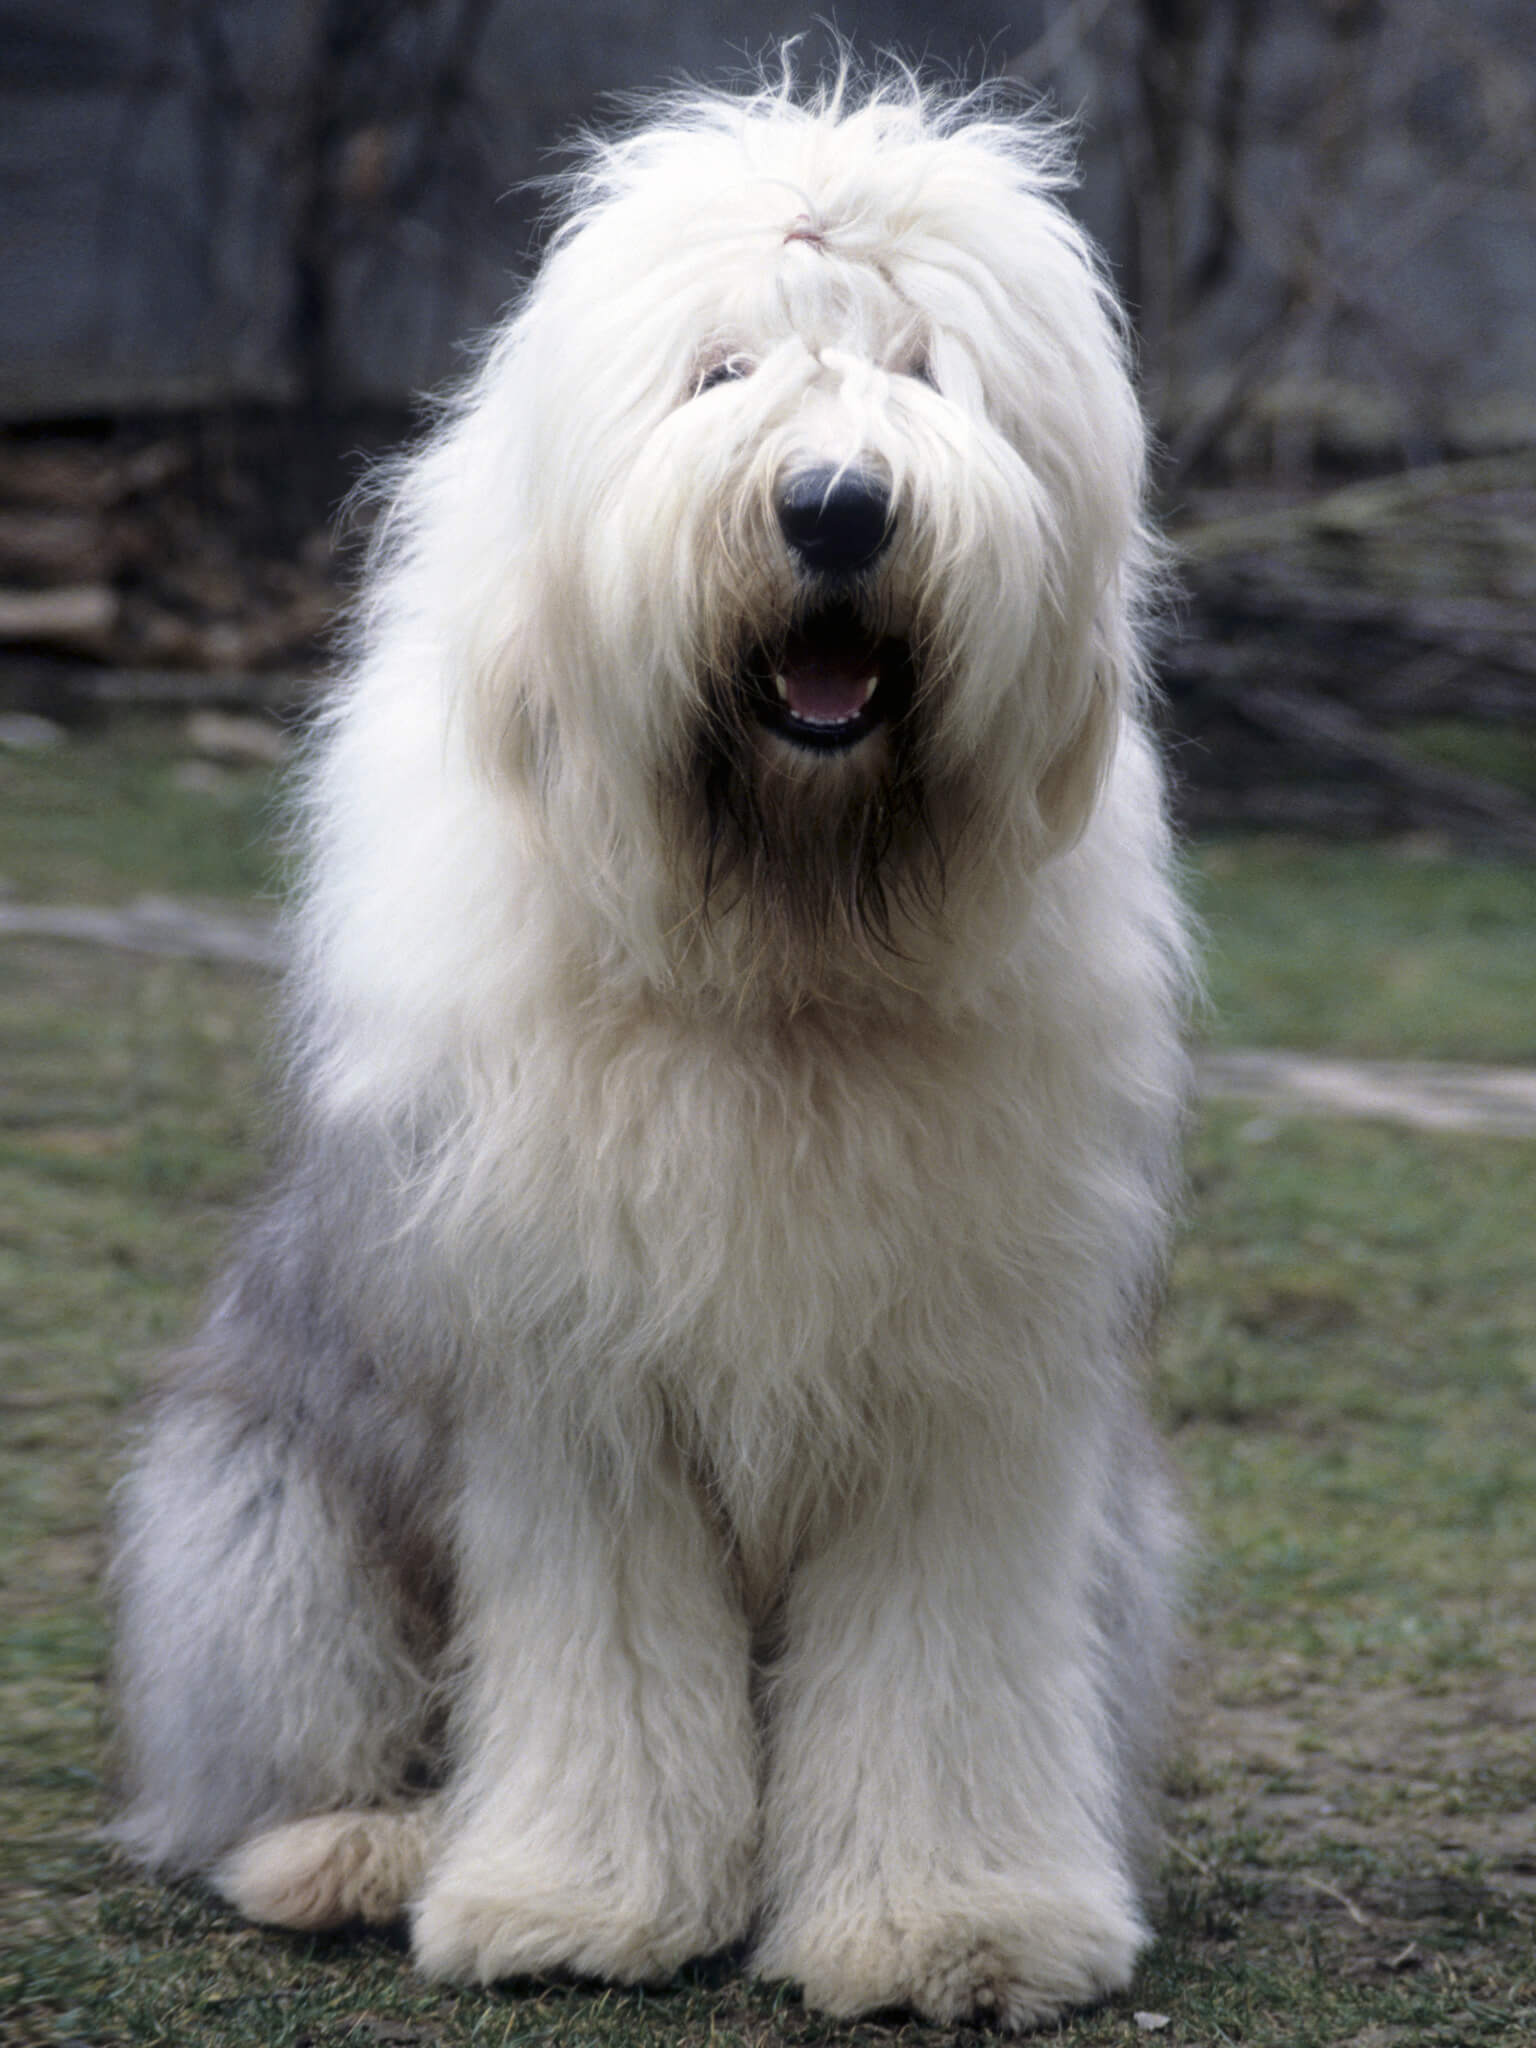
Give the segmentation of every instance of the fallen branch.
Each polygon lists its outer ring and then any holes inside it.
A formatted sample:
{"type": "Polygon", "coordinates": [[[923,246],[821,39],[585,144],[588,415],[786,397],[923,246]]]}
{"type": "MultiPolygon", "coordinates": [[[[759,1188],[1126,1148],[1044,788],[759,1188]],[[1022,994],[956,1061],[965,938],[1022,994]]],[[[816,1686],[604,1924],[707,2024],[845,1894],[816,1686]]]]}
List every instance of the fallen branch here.
{"type": "Polygon", "coordinates": [[[1470,459],[1418,468],[1341,487],[1336,491],[1284,505],[1205,520],[1176,532],[1174,542],[1179,555],[1192,565],[1246,552],[1267,551],[1322,534],[1358,533],[1384,527],[1443,499],[1517,490],[1536,491],[1536,451],[1521,451],[1508,455],[1470,459]]]}
{"type": "Polygon", "coordinates": [[[57,905],[22,905],[0,901],[0,938],[36,938],[82,942],[153,955],[239,963],[269,968],[279,967],[285,955],[274,919],[251,913],[211,911],[168,898],[144,897],[121,909],[57,905]]]}
{"type": "Polygon", "coordinates": [[[1335,1901],[1342,1907],[1352,1921],[1362,1929],[1369,1930],[1373,1924],[1369,1917],[1339,1888],[1328,1881],[1302,1874],[1297,1880],[1298,1883],[1335,1901]]]}
{"type": "Polygon", "coordinates": [[[1278,738],[1300,741],[1327,752],[1333,761],[1363,766],[1387,784],[1411,812],[1413,824],[1464,832],[1471,826],[1486,827],[1507,851],[1536,855],[1536,810],[1504,785],[1466,772],[1420,761],[1335,700],[1263,686],[1251,686],[1234,695],[1234,708],[1243,719],[1262,727],[1278,738]]]}
{"type": "Polygon", "coordinates": [[[1242,1051],[1201,1054],[1195,1065],[1200,1095],[1285,1112],[1383,1121],[1429,1131],[1460,1131],[1520,1137],[1536,1137],[1536,1070],[1480,1066],[1461,1062],[1360,1061],[1284,1052],[1242,1051]]]}

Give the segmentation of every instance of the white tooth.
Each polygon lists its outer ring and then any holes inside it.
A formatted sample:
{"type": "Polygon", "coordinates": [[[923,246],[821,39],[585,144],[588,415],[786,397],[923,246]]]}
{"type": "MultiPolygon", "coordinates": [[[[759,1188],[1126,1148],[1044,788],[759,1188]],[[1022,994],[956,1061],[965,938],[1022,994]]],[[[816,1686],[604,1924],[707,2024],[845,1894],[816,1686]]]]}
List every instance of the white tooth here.
{"type": "Polygon", "coordinates": [[[787,682],[782,674],[775,673],[774,678],[775,687],[780,700],[787,703],[789,699],[789,690],[787,682]]]}
{"type": "Polygon", "coordinates": [[[878,675],[872,675],[865,683],[861,700],[861,707],[869,702],[878,686],[878,675]]]}

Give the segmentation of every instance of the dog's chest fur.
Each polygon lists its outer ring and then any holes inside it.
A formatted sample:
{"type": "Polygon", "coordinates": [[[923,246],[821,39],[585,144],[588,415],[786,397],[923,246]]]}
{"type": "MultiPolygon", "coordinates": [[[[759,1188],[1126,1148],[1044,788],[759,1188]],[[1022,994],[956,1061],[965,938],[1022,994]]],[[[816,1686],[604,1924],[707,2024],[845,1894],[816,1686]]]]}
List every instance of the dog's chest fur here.
{"type": "Polygon", "coordinates": [[[1038,1096],[1025,1107],[1024,1071],[1043,1050],[1000,1000],[992,1013],[937,1024],[836,1013],[750,1028],[703,1023],[680,1031],[675,1018],[612,1014],[530,1048],[519,1064],[502,1125],[502,1215],[515,1220],[517,1266],[535,1272],[565,1364],[545,1380],[607,1410],[661,1394],[705,1433],[713,1465],[778,1466],[807,1433],[830,1448],[867,1440],[874,1412],[903,1414],[968,1391],[994,1402],[999,1389],[974,1386],[974,1358],[996,1359],[1002,1328],[1020,1350],[1039,1349],[1081,1255],[1048,1254],[1061,1232],[1060,1148],[1087,1140],[1043,1127],[1038,1096]],[[539,1161],[541,1187],[527,1185],[525,1162],[539,1161]]]}

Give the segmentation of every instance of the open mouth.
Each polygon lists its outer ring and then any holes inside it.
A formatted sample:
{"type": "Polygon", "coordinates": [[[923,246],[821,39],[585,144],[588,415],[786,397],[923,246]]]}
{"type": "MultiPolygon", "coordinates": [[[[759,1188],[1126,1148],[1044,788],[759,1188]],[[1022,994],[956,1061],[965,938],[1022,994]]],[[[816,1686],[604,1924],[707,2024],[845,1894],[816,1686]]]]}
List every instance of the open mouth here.
{"type": "Polygon", "coordinates": [[[819,750],[846,750],[901,713],[911,696],[910,652],[904,641],[873,636],[848,606],[834,604],[806,615],[777,647],[761,650],[750,665],[756,713],[762,724],[802,747],[819,750]]]}

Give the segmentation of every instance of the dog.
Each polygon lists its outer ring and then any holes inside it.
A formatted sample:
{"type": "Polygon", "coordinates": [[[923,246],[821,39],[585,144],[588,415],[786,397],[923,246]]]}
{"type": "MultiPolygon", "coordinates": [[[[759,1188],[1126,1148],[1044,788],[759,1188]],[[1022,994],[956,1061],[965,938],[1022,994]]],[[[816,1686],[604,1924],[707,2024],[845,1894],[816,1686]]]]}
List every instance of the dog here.
{"type": "Polygon", "coordinates": [[[301,1929],[409,1918],[415,1959],[433,1976],[478,1982],[555,1971],[631,1983],[747,1942],[751,1968],[835,2015],[893,2006],[1018,2030],[1125,1986],[1144,1940],[1154,1780],[1177,1635],[1178,1515],[1143,1406],[1143,1360],[1176,1198],[1189,951],[1147,712],[1146,635],[1158,567],[1144,512],[1146,439],[1105,274],[1059,198],[1070,165],[1041,120],[891,76],[678,97],[583,159],[539,274],[425,444],[393,477],[346,670],[316,733],[300,798],[307,859],[294,918],[282,1158],[194,1341],[163,1384],[120,1497],[116,1572],[122,1845],[153,1869],[200,1873],[252,1920],[301,1929]]]}

